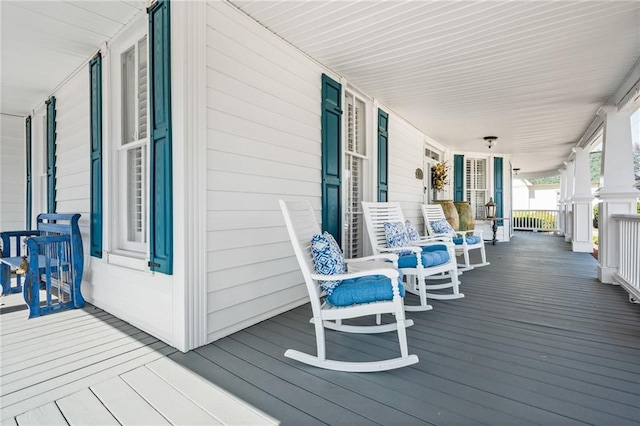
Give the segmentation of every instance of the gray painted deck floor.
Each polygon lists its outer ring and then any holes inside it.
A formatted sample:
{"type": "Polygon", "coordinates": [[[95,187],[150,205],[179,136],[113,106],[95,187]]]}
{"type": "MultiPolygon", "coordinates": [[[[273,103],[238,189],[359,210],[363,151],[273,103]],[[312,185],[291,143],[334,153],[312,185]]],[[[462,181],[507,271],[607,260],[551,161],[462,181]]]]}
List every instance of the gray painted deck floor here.
{"type": "MultiPolygon", "coordinates": [[[[308,304],[186,354],[181,353],[94,306],[28,320],[25,311],[19,311],[20,294],[3,298],[1,313],[0,403],[2,424],[254,424],[270,422],[259,410],[287,425],[327,424],[542,425],[640,425],[640,305],[632,305],[623,289],[596,282],[596,261],[588,254],[572,253],[562,237],[519,232],[511,242],[486,247],[491,265],[461,275],[464,299],[453,301],[431,301],[434,311],[407,314],[416,324],[408,329],[410,353],[418,354],[421,362],[403,369],[378,373],[339,373],[308,367],[282,356],[287,347],[316,353],[308,304]]],[[[367,360],[397,356],[396,334],[356,335],[328,331],[328,355],[333,358],[367,360]]]]}
{"type": "MultiPolygon", "coordinates": [[[[408,329],[410,353],[419,355],[420,363],[399,370],[377,373],[340,373],[313,368],[283,357],[284,349],[293,348],[315,353],[315,345],[308,304],[186,354],[174,353],[170,357],[281,421],[285,425],[315,424],[350,425],[354,424],[515,425],[539,424],[544,425],[640,425],[640,305],[629,304],[627,293],[619,287],[600,284],[596,279],[596,261],[590,254],[572,253],[562,237],[518,232],[511,242],[487,247],[490,266],[468,272],[461,276],[464,299],[453,301],[431,301],[433,311],[407,314],[416,324],[408,329]]],[[[328,357],[365,360],[397,356],[396,333],[377,335],[354,335],[328,331],[328,357]]]]}

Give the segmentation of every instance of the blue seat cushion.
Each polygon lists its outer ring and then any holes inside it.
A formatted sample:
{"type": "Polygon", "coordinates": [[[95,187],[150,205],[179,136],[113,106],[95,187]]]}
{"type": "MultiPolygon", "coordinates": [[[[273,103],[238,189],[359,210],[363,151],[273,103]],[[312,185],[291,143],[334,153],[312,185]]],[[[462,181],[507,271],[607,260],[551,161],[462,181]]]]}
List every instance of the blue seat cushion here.
{"type": "MultiPolygon", "coordinates": [[[[430,267],[440,265],[448,262],[450,258],[447,249],[436,249],[425,251],[428,247],[424,247],[421,255],[422,257],[422,265],[425,267],[430,267]]],[[[417,265],[417,259],[415,253],[410,253],[412,254],[401,255],[398,260],[398,268],[415,268],[417,265]]]]}
{"type": "MultiPolygon", "coordinates": [[[[383,275],[375,275],[373,276],[362,277],[351,279],[343,280],[339,286],[334,288],[332,293],[328,295],[326,301],[333,306],[343,307],[358,304],[392,300],[393,294],[391,280],[383,275]]],[[[402,298],[405,294],[404,286],[399,282],[399,293],[402,298]]]]}
{"type": "MultiPolygon", "coordinates": [[[[476,244],[480,242],[480,237],[476,236],[466,236],[466,240],[467,244],[476,244]]],[[[463,242],[462,237],[458,237],[453,239],[454,244],[459,245],[463,244],[463,242]]]]}

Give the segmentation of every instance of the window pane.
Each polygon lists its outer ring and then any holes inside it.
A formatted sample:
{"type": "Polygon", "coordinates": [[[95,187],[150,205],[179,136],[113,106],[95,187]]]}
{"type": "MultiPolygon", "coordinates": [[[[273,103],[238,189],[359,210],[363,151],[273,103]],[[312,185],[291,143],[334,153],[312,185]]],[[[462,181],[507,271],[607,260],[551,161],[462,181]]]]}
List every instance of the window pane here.
{"type": "Polygon", "coordinates": [[[361,203],[363,199],[363,175],[364,159],[350,155],[346,155],[346,164],[348,172],[347,189],[347,199],[346,206],[347,208],[345,224],[345,237],[344,249],[345,253],[348,258],[360,257],[363,253],[364,219],[360,209],[361,203]]]}
{"type": "Polygon", "coordinates": [[[147,105],[147,93],[148,89],[147,84],[147,38],[146,36],[138,42],[138,53],[139,57],[138,64],[138,122],[138,131],[139,139],[143,139],[147,137],[147,116],[148,112],[147,105]]]}
{"type": "Polygon", "coordinates": [[[355,148],[355,152],[362,155],[366,155],[365,130],[365,106],[363,101],[357,99],[355,107],[355,132],[356,130],[355,138],[356,144],[355,148]]]}
{"type": "Polygon", "coordinates": [[[144,221],[144,214],[143,207],[145,187],[145,152],[142,147],[132,149],[127,152],[127,191],[128,213],[127,221],[128,237],[128,241],[137,242],[144,242],[144,235],[143,231],[144,221]]]}
{"type": "Polygon", "coordinates": [[[135,75],[136,75],[135,54],[135,48],[133,47],[122,54],[122,143],[125,144],[136,140],[135,124],[136,104],[136,92],[135,88],[136,84],[135,75]]]}

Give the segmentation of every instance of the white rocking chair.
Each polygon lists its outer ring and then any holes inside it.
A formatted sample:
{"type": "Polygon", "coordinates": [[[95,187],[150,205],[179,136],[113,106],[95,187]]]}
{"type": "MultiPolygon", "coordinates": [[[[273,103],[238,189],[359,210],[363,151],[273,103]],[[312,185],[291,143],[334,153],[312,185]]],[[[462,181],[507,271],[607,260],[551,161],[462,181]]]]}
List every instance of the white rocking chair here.
{"type": "Polygon", "coordinates": [[[432,204],[426,205],[422,204],[422,211],[428,235],[433,237],[446,235],[453,237],[453,242],[455,245],[455,251],[457,256],[463,255],[464,259],[464,265],[460,270],[461,272],[470,270],[476,267],[480,267],[490,265],[486,258],[485,246],[481,230],[454,231],[452,227],[451,230],[458,236],[437,233],[433,228],[433,222],[442,220],[446,221],[446,217],[440,204],[432,204]],[[477,264],[470,264],[469,250],[480,249],[482,263],[477,264]]]}
{"type": "Polygon", "coordinates": [[[405,305],[405,311],[422,311],[431,310],[432,306],[427,303],[427,298],[439,300],[449,300],[463,298],[465,294],[459,293],[459,285],[457,263],[451,238],[438,237],[434,238],[424,237],[419,240],[410,242],[408,246],[404,247],[388,248],[384,223],[406,222],[399,203],[387,202],[362,202],[365,220],[372,249],[375,254],[386,253],[393,253],[412,252],[411,255],[401,255],[399,262],[399,268],[406,276],[406,291],[420,296],[420,305],[405,305]],[[422,248],[435,246],[445,246],[449,255],[447,261],[443,263],[434,262],[433,266],[424,263],[430,254],[422,248]],[[448,288],[452,290],[450,294],[429,292],[429,290],[439,290],[448,288]],[[443,279],[448,281],[444,283],[427,284],[426,280],[443,279]],[[406,261],[407,266],[403,267],[406,261]]]}
{"type": "Polygon", "coordinates": [[[285,352],[285,356],[303,363],[326,369],[351,372],[369,372],[390,370],[407,366],[419,362],[417,355],[408,355],[406,327],[413,325],[413,321],[405,319],[403,300],[400,294],[401,290],[398,280],[399,273],[394,264],[385,261],[397,262],[397,255],[372,256],[344,261],[348,264],[367,262],[367,266],[362,266],[360,272],[331,275],[316,274],[311,247],[312,236],[321,232],[310,202],[287,202],[280,200],[280,206],[283,213],[289,235],[309,293],[313,316],[311,320],[315,328],[317,351],[317,356],[290,349],[285,352]],[[400,348],[400,357],[385,360],[365,362],[353,362],[326,359],[325,328],[339,331],[355,333],[381,333],[397,330],[400,348]],[[332,291],[334,296],[338,291],[350,291],[355,300],[359,299],[357,293],[368,289],[367,277],[377,276],[377,282],[383,282],[388,295],[388,299],[380,297],[368,303],[354,303],[347,306],[334,306],[323,300],[327,295],[320,285],[320,281],[346,280],[332,291]],[[341,320],[366,316],[376,314],[376,325],[365,326],[343,324],[341,320]],[[381,324],[381,315],[386,313],[395,315],[394,323],[381,324]],[[380,280],[380,276],[385,276],[388,280],[380,280]]]}

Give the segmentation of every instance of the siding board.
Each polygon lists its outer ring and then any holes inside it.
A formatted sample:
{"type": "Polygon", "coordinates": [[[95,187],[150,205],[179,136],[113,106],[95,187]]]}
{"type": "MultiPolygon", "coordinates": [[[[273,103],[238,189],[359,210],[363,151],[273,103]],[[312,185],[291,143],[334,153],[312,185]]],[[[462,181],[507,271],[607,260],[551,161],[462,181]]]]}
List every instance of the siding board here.
{"type": "Polygon", "coordinates": [[[224,150],[224,146],[220,147],[217,139],[211,138],[211,132],[214,131],[232,134],[241,137],[245,137],[252,140],[261,141],[271,145],[286,148],[295,153],[308,153],[312,155],[317,153],[318,157],[320,156],[320,143],[315,140],[304,139],[294,134],[289,133],[286,129],[276,129],[269,126],[245,120],[241,117],[234,116],[223,111],[207,110],[208,139],[208,149],[216,148],[224,150]]]}
{"type": "Polygon", "coordinates": [[[305,302],[306,294],[277,203],[278,198],[296,198],[311,199],[319,208],[321,172],[320,89],[321,67],[292,47],[225,3],[208,3],[206,36],[207,48],[206,104],[207,108],[207,281],[208,341],[215,339],[305,302]]]}
{"type": "Polygon", "coordinates": [[[26,190],[26,173],[25,169],[26,159],[25,134],[25,123],[24,118],[1,115],[0,121],[0,230],[5,231],[24,229],[26,212],[24,203],[26,190]]]}

